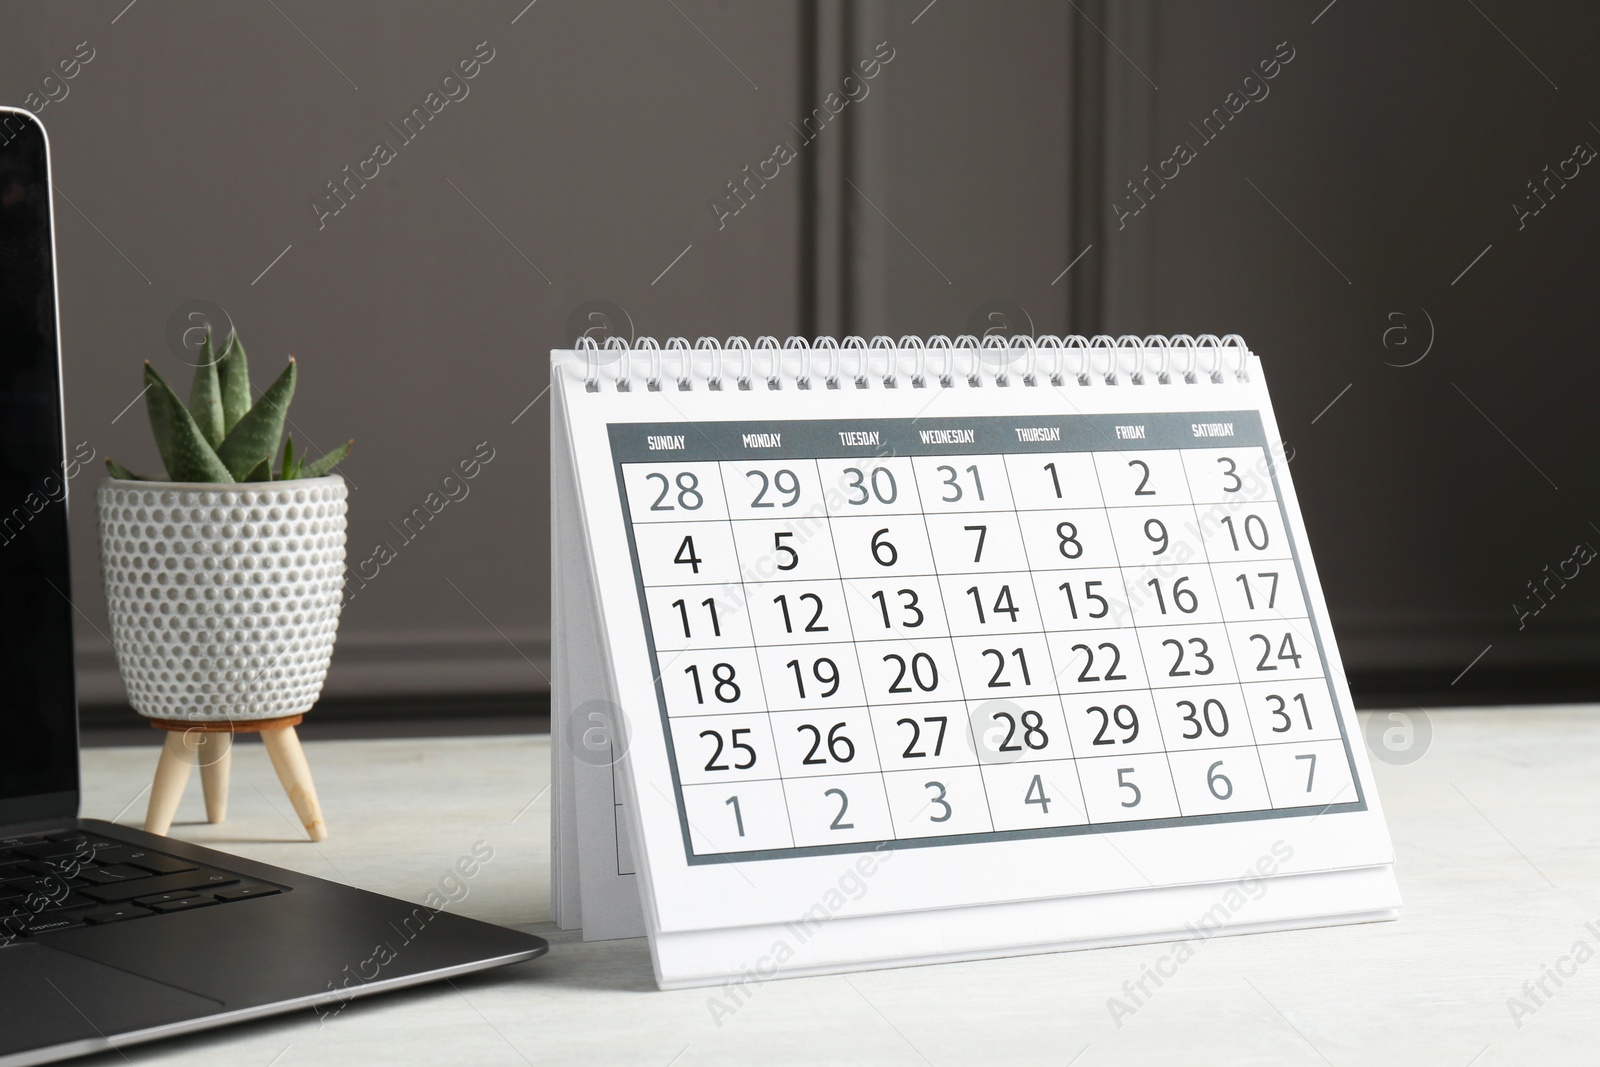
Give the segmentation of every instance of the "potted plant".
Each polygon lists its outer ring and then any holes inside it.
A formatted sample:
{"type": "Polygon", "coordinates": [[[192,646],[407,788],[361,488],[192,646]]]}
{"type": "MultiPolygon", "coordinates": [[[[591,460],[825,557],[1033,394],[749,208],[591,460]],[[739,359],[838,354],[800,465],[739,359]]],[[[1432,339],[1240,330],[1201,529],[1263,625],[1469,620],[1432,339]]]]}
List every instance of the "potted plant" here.
{"type": "Polygon", "coordinates": [[[167,734],[144,827],[166,833],[193,765],[201,763],[208,820],[220,822],[225,812],[232,737],[237,732],[261,732],[281,781],[313,841],[327,835],[295,726],[319,697],[332,652],[342,599],[347,498],[345,482],[330,471],[349,453],[351,441],[309,463],[284,436],[286,415],[296,387],[297,366],[293,356],[279,378],[253,403],[245,350],[232,333],[218,356],[207,335],[186,406],[147,361],[144,398],[167,481],[144,478],[108,458],[110,477],[96,493],[103,580],[119,669],[132,707],[167,734]]]}

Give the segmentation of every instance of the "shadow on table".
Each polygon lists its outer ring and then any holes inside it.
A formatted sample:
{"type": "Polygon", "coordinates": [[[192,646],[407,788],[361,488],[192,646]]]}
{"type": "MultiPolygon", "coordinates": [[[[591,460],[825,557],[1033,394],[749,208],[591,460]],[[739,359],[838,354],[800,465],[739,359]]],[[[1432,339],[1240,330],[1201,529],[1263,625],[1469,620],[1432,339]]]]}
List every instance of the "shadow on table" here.
{"type": "MultiPolygon", "coordinates": [[[[599,991],[648,993],[657,991],[648,943],[645,938],[584,942],[579,931],[562,931],[549,922],[516,925],[511,928],[543,938],[551,943],[549,954],[537,960],[519,966],[530,980],[537,980],[539,984],[599,991]]],[[[481,977],[487,979],[496,972],[485,972],[481,977]]]]}

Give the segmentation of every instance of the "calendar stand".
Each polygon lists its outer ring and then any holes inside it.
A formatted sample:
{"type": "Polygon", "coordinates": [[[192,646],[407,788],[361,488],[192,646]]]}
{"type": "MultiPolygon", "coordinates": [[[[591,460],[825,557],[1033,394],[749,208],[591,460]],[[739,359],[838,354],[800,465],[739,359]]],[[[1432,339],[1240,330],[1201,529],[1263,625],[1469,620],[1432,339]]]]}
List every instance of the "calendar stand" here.
{"type": "Polygon", "coordinates": [[[1392,854],[1259,362],[1237,337],[919,341],[670,342],[553,353],[553,783],[557,791],[553,896],[560,924],[622,930],[634,897],[662,987],[710,984],[750,971],[801,974],[1151,940],[1184,940],[1190,928],[1244,932],[1395,917],[1392,854]],[[585,767],[596,707],[621,719],[599,750],[616,753],[615,774],[585,767]]]}
{"type": "Polygon", "coordinates": [[[144,829],[154,834],[167,835],[193,768],[199,764],[208,823],[225,821],[229,789],[234,735],[244,733],[260,733],[279,780],[313,843],[327,839],[327,831],[308,764],[294,727],[302,721],[301,714],[254,721],[197,722],[157,719],[149,720],[152,727],[167,732],[155,774],[144,829]]]}

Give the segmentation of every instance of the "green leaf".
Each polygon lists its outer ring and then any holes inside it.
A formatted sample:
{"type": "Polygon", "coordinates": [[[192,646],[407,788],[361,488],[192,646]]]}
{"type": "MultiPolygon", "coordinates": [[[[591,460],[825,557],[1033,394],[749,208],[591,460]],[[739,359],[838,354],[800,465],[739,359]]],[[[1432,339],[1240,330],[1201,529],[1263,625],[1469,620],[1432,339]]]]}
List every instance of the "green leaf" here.
{"type": "Polygon", "coordinates": [[[254,405],[244,414],[227,434],[216,453],[226,467],[237,478],[242,478],[264,459],[270,460],[277,452],[288,408],[294,393],[297,371],[292,355],[285,370],[254,405]]]}
{"type": "Polygon", "coordinates": [[[303,451],[297,454],[286,450],[285,463],[286,472],[283,477],[288,481],[301,478],[305,460],[305,455],[303,451]]]}
{"type": "Polygon", "coordinates": [[[189,401],[189,409],[204,437],[214,449],[220,444],[224,435],[224,419],[217,361],[208,331],[200,353],[202,362],[196,369],[189,401]]]}
{"type": "Polygon", "coordinates": [[[175,482],[232,483],[236,479],[205,439],[190,412],[150,364],[146,361],[144,375],[147,384],[146,397],[151,426],[169,478],[175,482]]]}
{"type": "Polygon", "coordinates": [[[295,454],[291,437],[285,440],[285,447],[279,476],[280,480],[294,480],[302,477],[302,472],[304,465],[304,454],[295,454]]]}
{"type": "Polygon", "coordinates": [[[268,482],[272,480],[270,459],[264,459],[253,468],[242,481],[249,483],[260,482],[268,482]]]}
{"type": "Polygon", "coordinates": [[[300,476],[306,478],[313,478],[325,476],[348,455],[354,444],[353,439],[317,459],[305,465],[300,476]]]}
{"type": "Polygon", "coordinates": [[[223,435],[231,433],[251,407],[251,392],[247,359],[236,333],[230,332],[227,344],[217,365],[219,380],[223,422],[223,435]]]}
{"type": "Polygon", "coordinates": [[[134,473],[108,457],[105,461],[108,471],[113,478],[124,480],[148,480],[134,473]]]}

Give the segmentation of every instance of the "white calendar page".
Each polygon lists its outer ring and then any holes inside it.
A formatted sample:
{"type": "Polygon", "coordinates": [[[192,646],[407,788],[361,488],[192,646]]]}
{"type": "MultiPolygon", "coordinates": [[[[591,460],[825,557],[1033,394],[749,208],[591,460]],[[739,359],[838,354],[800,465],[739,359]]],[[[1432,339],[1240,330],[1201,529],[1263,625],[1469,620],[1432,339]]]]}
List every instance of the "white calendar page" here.
{"type": "Polygon", "coordinates": [[[1279,876],[1389,865],[1393,858],[1258,361],[1249,357],[1250,382],[984,387],[886,388],[877,377],[835,389],[706,388],[586,386],[582,353],[555,364],[570,429],[589,560],[627,732],[624,783],[651,929],[668,933],[788,922],[812,910],[865,854],[877,857],[868,891],[841,904],[838,916],[867,916],[1238,880],[1269,855],[1279,876]]]}

